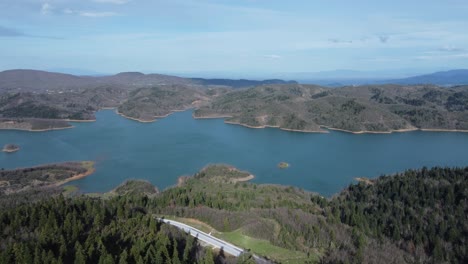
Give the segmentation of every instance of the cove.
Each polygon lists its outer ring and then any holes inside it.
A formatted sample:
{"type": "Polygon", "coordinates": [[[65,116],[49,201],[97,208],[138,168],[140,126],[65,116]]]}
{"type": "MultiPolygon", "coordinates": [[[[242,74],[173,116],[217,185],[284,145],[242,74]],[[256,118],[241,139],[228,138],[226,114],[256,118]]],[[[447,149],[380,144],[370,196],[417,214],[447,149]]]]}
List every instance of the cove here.
{"type": "Polygon", "coordinates": [[[145,179],[151,182],[161,190],[176,184],[178,176],[191,175],[209,164],[220,163],[230,164],[242,170],[247,170],[256,176],[253,182],[296,186],[326,196],[330,196],[338,192],[354,181],[354,177],[366,177],[373,178],[383,174],[389,174],[403,171],[407,169],[437,166],[468,166],[468,133],[438,132],[425,132],[417,131],[404,133],[382,134],[366,134],[356,135],[343,132],[332,131],[328,134],[291,132],[273,128],[259,129],[252,129],[236,125],[225,124],[222,119],[192,119],[192,111],[178,112],[153,123],[141,123],[118,116],[113,110],[101,110],[96,115],[98,121],[90,123],[72,123],[76,128],[43,132],[12,131],[0,130],[0,147],[10,142],[19,145],[22,149],[14,154],[0,153],[0,168],[10,169],[58,162],[78,160],[96,160],[96,172],[89,177],[70,183],[79,187],[82,192],[104,192],[109,191],[128,179],[145,179]],[[290,167],[286,169],[278,169],[277,164],[283,161],[289,163],[290,167]]]}

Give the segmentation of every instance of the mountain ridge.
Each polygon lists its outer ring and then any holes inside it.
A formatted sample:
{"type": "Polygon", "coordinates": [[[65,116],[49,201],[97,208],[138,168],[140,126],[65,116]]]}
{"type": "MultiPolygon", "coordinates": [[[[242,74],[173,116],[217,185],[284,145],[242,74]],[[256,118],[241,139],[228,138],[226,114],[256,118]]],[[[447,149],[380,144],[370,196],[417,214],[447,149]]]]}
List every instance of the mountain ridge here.
{"type": "Polygon", "coordinates": [[[406,78],[388,80],[384,83],[407,84],[431,84],[447,86],[459,85],[468,84],[468,69],[454,69],[452,70],[444,71],[440,71],[428,74],[419,75],[406,78]]]}
{"type": "Polygon", "coordinates": [[[70,74],[52,72],[28,69],[13,69],[0,72],[0,92],[29,92],[42,93],[74,91],[83,91],[90,88],[94,88],[105,85],[116,85],[121,86],[129,90],[136,88],[158,85],[181,85],[204,86],[226,86],[234,88],[240,88],[265,84],[272,84],[295,83],[295,81],[287,81],[276,79],[271,79],[262,81],[242,79],[237,80],[231,79],[215,79],[193,78],[186,78],[170,75],[153,73],[149,74],[145,74],[140,72],[123,72],[112,75],[100,76],[78,76],[70,74]]]}

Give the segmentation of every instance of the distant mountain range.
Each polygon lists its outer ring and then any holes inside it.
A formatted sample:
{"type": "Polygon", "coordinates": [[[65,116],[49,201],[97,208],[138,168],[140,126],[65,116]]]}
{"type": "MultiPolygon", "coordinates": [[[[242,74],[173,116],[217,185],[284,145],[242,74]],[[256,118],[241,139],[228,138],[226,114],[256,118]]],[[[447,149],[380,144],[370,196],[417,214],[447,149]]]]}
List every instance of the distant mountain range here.
{"type": "Polygon", "coordinates": [[[431,84],[445,86],[461,85],[468,84],[468,69],[454,69],[456,70],[443,71],[427,74],[410,76],[401,78],[396,76],[406,76],[402,73],[391,76],[381,72],[366,72],[346,70],[329,71],[325,72],[311,73],[299,73],[294,75],[295,79],[301,83],[314,84],[331,87],[337,87],[349,85],[378,84],[431,84]]]}
{"type": "MultiPolygon", "coordinates": [[[[239,88],[250,87],[268,84],[296,84],[299,82],[293,81],[287,81],[280,79],[273,79],[261,80],[212,78],[186,78],[162,74],[145,74],[138,72],[124,72],[113,75],[99,76],[80,76],[69,74],[51,72],[34,70],[27,70],[19,69],[0,72],[0,92],[34,92],[39,93],[60,91],[64,92],[69,91],[78,91],[93,88],[110,86],[121,88],[127,90],[133,90],[134,88],[147,87],[158,85],[183,85],[206,86],[222,86],[234,88],[239,88]]],[[[300,83],[308,83],[331,87],[337,87],[349,85],[378,84],[430,84],[444,86],[451,86],[468,84],[468,69],[458,69],[402,78],[386,79],[371,78],[369,74],[367,77],[356,71],[344,71],[324,72],[318,75],[311,73],[310,79],[306,79],[306,72],[301,75],[300,83]],[[333,75],[341,72],[342,75],[333,75]]]]}
{"type": "Polygon", "coordinates": [[[455,69],[457,70],[452,70],[439,72],[411,77],[400,79],[386,80],[388,81],[381,81],[381,83],[406,84],[431,84],[447,86],[468,84],[468,69],[455,69]]]}
{"type": "Polygon", "coordinates": [[[241,79],[237,80],[229,79],[213,79],[195,78],[191,78],[191,80],[192,80],[198,84],[203,85],[230,86],[228,87],[238,88],[256,86],[268,84],[297,84],[297,82],[295,81],[286,81],[279,79],[271,79],[259,81],[257,80],[253,80],[241,79]]]}
{"type": "Polygon", "coordinates": [[[255,86],[265,84],[278,84],[297,83],[293,81],[273,80],[266,80],[262,81],[239,79],[241,80],[220,79],[184,78],[175,76],[159,74],[145,74],[138,72],[125,72],[107,76],[79,76],[68,74],[34,70],[26,70],[20,69],[18,70],[9,70],[0,72],[0,92],[33,92],[40,93],[56,91],[71,91],[82,90],[110,85],[128,89],[140,87],[145,87],[157,85],[197,85],[226,86],[236,88],[255,86]]]}

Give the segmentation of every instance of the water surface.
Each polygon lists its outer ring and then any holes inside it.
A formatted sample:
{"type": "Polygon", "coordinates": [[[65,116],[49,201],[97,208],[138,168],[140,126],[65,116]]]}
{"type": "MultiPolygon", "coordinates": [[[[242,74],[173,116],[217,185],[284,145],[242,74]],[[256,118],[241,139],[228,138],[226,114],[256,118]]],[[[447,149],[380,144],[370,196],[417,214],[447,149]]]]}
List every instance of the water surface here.
{"type": "Polygon", "coordinates": [[[325,134],[290,132],[272,128],[262,129],[251,129],[240,126],[225,124],[222,119],[193,119],[190,111],[176,113],[154,123],[140,123],[120,117],[111,110],[102,110],[97,113],[97,122],[89,123],[74,123],[75,128],[71,129],[42,132],[10,131],[0,131],[0,146],[9,143],[20,144],[21,150],[12,154],[0,153],[0,168],[8,169],[42,164],[76,160],[96,160],[96,173],[88,177],[74,182],[83,192],[104,192],[112,189],[127,179],[137,178],[148,180],[161,189],[174,185],[179,176],[193,174],[211,163],[224,163],[233,165],[240,169],[249,171],[257,177],[252,182],[292,185],[328,196],[338,192],[352,182],[355,177],[376,177],[382,174],[399,172],[405,169],[436,166],[468,166],[468,133],[436,132],[416,132],[385,134],[367,134],[357,135],[335,131],[325,134]],[[287,169],[278,169],[277,164],[282,161],[288,162],[291,166],[287,169]]]}

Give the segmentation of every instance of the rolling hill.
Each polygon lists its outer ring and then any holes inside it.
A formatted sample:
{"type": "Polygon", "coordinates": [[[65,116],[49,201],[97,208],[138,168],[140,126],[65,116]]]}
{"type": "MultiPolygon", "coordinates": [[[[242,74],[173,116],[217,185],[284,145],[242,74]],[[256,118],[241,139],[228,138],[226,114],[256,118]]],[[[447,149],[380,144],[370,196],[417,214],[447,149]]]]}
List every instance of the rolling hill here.
{"type": "Polygon", "coordinates": [[[95,81],[91,78],[75,76],[74,75],[42,71],[32,70],[9,70],[0,72],[0,92],[28,92],[45,93],[49,91],[71,91],[95,85],[95,81]]]}
{"type": "Polygon", "coordinates": [[[0,72],[0,93],[5,92],[22,92],[45,93],[82,91],[88,89],[103,86],[118,86],[130,90],[142,87],[149,87],[157,85],[181,85],[204,86],[223,86],[239,88],[265,84],[273,84],[290,83],[282,80],[267,80],[263,81],[247,80],[213,79],[189,78],[184,78],[175,76],[159,74],[145,74],[138,72],[124,72],[113,75],[105,76],[77,76],[69,74],[58,73],[34,70],[19,69],[0,72]]]}
{"type": "Polygon", "coordinates": [[[315,132],[324,132],[321,127],[325,127],[353,132],[386,132],[422,129],[468,130],[468,86],[449,89],[426,85],[414,86],[386,85],[352,86],[334,89],[310,85],[266,85],[244,90],[231,92],[215,98],[207,105],[201,107],[194,112],[194,117],[227,117],[226,122],[258,128],[267,127],[278,127],[282,129],[315,132]]]}
{"type": "Polygon", "coordinates": [[[447,86],[458,85],[463,85],[468,84],[468,69],[455,69],[457,70],[452,70],[439,72],[411,77],[400,79],[388,80],[381,83],[408,84],[430,84],[447,86]]]}
{"type": "Polygon", "coordinates": [[[236,80],[230,79],[213,79],[195,78],[191,78],[191,80],[198,84],[203,85],[227,86],[229,87],[238,88],[257,86],[261,85],[270,84],[297,84],[297,82],[295,81],[286,81],[278,79],[273,79],[258,81],[260,80],[254,80],[240,79],[236,80]]]}
{"type": "MultiPolygon", "coordinates": [[[[116,107],[121,115],[141,121],[151,121],[179,110],[195,109],[194,118],[227,117],[226,122],[258,128],[265,127],[277,127],[282,129],[309,132],[325,132],[324,128],[337,129],[355,133],[405,131],[421,129],[450,130],[468,130],[468,86],[460,86],[445,88],[433,85],[402,85],[388,84],[353,86],[347,86],[334,89],[315,85],[305,85],[279,80],[252,81],[246,80],[208,79],[190,79],[166,75],[131,72],[99,77],[82,77],[70,75],[28,70],[14,70],[0,72],[0,128],[11,128],[12,118],[23,118],[21,127],[52,128],[56,126],[67,128],[66,124],[51,122],[47,125],[47,120],[67,119],[94,120],[94,112],[104,107],[116,107]],[[250,88],[232,89],[256,84],[262,84],[250,88]],[[32,124],[35,118],[41,120],[32,124]]],[[[441,73],[430,78],[460,78],[466,71],[462,70],[441,73]]]]}

